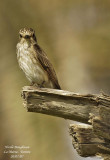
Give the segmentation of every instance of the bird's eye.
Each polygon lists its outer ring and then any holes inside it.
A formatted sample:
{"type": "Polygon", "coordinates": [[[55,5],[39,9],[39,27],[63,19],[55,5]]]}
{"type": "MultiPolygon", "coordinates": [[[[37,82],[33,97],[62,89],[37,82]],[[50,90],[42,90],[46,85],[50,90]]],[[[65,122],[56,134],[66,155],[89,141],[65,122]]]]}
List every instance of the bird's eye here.
{"type": "Polygon", "coordinates": [[[22,35],[20,33],[20,38],[22,38],[22,35]]]}
{"type": "Polygon", "coordinates": [[[25,38],[28,39],[31,37],[28,35],[26,35],[25,38]]]}

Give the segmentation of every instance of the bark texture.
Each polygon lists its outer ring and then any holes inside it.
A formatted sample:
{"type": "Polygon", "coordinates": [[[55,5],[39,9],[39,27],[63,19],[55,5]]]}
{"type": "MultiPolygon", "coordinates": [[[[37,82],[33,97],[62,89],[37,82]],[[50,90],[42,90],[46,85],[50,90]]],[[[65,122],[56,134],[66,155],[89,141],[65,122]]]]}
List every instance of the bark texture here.
{"type": "Polygon", "coordinates": [[[73,120],[79,122],[86,123],[80,125],[75,124],[70,126],[70,134],[72,137],[72,143],[74,147],[81,156],[85,157],[90,156],[99,155],[105,159],[110,159],[110,143],[109,145],[110,139],[110,98],[109,96],[102,93],[98,95],[89,94],[85,95],[82,95],[67,91],[43,88],[38,88],[31,86],[25,86],[22,92],[22,96],[24,100],[24,105],[27,109],[28,112],[33,112],[40,113],[63,118],[73,120]]]}

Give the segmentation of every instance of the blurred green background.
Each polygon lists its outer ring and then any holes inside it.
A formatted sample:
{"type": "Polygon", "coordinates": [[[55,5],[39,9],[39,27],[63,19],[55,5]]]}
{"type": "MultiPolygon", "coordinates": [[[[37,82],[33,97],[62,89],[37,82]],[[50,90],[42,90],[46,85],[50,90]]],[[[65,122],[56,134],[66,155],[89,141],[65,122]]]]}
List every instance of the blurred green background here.
{"type": "Polygon", "coordinates": [[[40,114],[31,113],[27,113],[23,106],[23,102],[20,94],[22,87],[29,84],[29,83],[24,74],[19,68],[16,57],[16,45],[18,41],[18,33],[20,28],[29,27],[35,29],[39,45],[43,48],[52,62],[56,71],[62,89],[82,93],[99,93],[101,89],[105,92],[109,94],[110,86],[110,44],[110,1],[97,0],[69,0],[71,1],[63,0],[58,0],[52,1],[48,0],[44,1],[38,0],[9,0],[11,1],[4,0],[0,2],[0,75],[1,79],[0,84],[0,128],[1,126],[0,135],[0,160],[10,160],[10,154],[3,154],[5,144],[6,145],[25,145],[30,146],[31,154],[25,156],[23,160],[76,160],[81,159],[73,149],[71,139],[68,132],[68,122],[62,119],[40,114]]]}

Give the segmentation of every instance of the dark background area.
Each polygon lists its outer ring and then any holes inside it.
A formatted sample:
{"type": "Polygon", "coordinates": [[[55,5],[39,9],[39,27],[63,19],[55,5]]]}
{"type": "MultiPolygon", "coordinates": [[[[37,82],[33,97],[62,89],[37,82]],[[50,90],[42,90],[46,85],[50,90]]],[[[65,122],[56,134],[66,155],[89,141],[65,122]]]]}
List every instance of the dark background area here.
{"type": "MultiPolygon", "coordinates": [[[[106,93],[110,94],[110,73],[109,75],[110,67],[110,15],[110,1],[96,0],[83,1],[81,0],[69,0],[71,1],[63,0],[59,1],[59,0],[52,1],[48,0],[44,1],[38,0],[11,0],[9,1],[5,0],[0,2],[0,77],[1,81],[0,86],[0,125],[1,129],[0,134],[0,160],[10,159],[10,154],[3,154],[5,144],[6,145],[26,145],[30,146],[31,154],[24,157],[24,159],[54,160],[76,160],[81,159],[73,149],[71,139],[68,132],[68,126],[69,122],[63,119],[40,114],[28,113],[26,111],[23,107],[23,102],[20,94],[22,87],[29,84],[29,83],[24,74],[20,69],[17,62],[16,53],[16,45],[18,41],[18,33],[21,28],[26,27],[32,27],[36,32],[39,45],[43,48],[52,62],[56,71],[62,89],[80,93],[99,93],[101,89],[106,93]]],[[[90,160],[95,158],[86,158],[90,160]]]]}

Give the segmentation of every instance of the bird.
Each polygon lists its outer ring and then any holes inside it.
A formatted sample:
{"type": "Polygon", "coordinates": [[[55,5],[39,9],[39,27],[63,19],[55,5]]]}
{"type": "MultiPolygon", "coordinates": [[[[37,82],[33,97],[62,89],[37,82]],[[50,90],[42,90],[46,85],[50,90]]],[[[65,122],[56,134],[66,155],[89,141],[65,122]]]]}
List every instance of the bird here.
{"type": "Polygon", "coordinates": [[[43,50],[39,45],[36,38],[35,31],[31,28],[21,28],[19,32],[19,41],[17,44],[17,59],[20,67],[23,71],[25,74],[27,78],[31,83],[32,86],[34,86],[42,88],[48,88],[57,89],[61,89],[61,88],[58,81],[57,76],[52,64],[51,63],[46,54],[43,50]]]}

